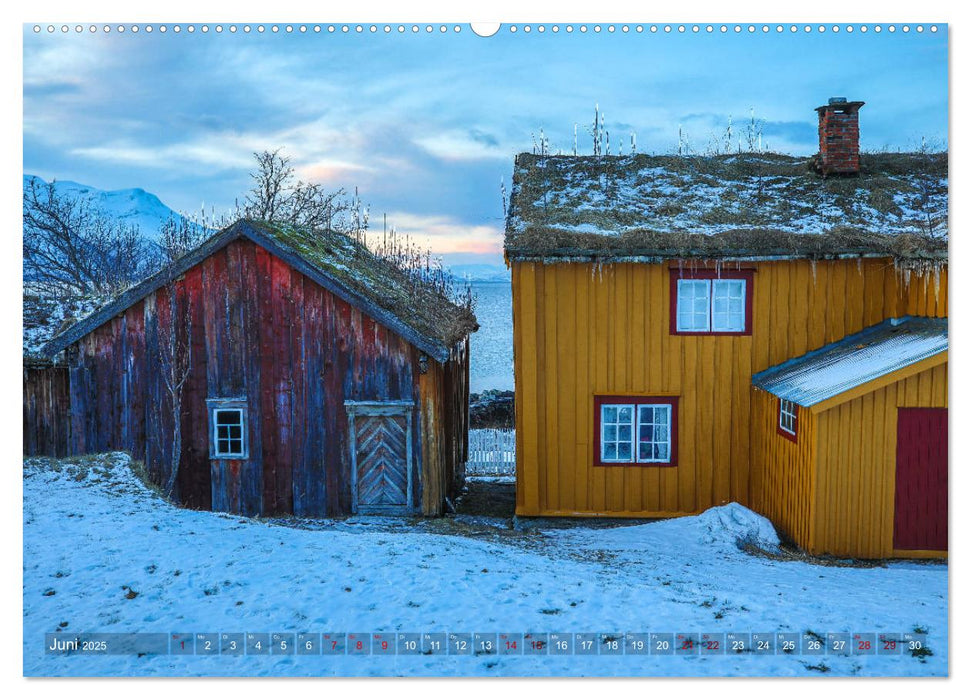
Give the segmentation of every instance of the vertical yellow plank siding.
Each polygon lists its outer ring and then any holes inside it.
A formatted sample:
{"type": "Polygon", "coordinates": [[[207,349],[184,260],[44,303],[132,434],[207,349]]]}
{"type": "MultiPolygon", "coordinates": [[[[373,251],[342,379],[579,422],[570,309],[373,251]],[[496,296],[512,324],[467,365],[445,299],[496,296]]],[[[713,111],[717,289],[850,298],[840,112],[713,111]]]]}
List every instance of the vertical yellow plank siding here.
{"type": "Polygon", "coordinates": [[[790,540],[802,548],[809,548],[813,538],[811,530],[815,491],[815,470],[817,450],[817,423],[814,416],[804,408],[798,409],[797,441],[793,441],[779,434],[776,427],[778,423],[778,398],[769,393],[753,387],[751,391],[753,451],[759,455],[753,466],[753,496],[751,505],[759,512],[771,520],[782,537],[790,540]]]}
{"type": "MultiPolygon", "coordinates": [[[[947,316],[946,272],[903,275],[887,260],[804,261],[750,262],[741,267],[754,269],[751,336],[687,336],[670,334],[670,264],[622,263],[616,264],[512,262],[517,446],[517,513],[521,515],[600,515],[644,517],[690,514],[731,501],[776,509],[798,542],[809,542],[811,526],[798,529],[793,518],[799,504],[772,489],[809,488],[807,476],[783,478],[770,469],[752,471],[778,436],[760,433],[752,422],[776,408],[763,405],[750,386],[752,374],[884,320],[921,308],[929,315],[947,316]],[[594,433],[593,397],[614,394],[678,396],[678,466],[593,466],[600,439],[594,433]]],[[[946,388],[946,375],[935,373],[925,386],[917,382],[907,389],[913,401],[946,388]]],[[[884,407],[875,400],[854,410],[859,421],[872,414],[874,424],[884,407]]],[[[854,447],[860,454],[880,452],[876,435],[864,443],[858,436],[854,447]]],[[[822,424],[803,423],[803,410],[799,426],[822,440],[822,424]]],[[[810,455],[800,436],[799,460],[810,455]]],[[[858,508],[864,495],[853,491],[858,508]]],[[[832,537],[850,537],[834,531],[832,537]]],[[[827,479],[843,478],[834,472],[827,479]]]]}
{"type": "MultiPolygon", "coordinates": [[[[883,558],[895,556],[920,557],[921,553],[893,551],[897,429],[897,409],[901,407],[947,408],[947,362],[821,412],[816,416],[818,445],[817,484],[814,496],[813,531],[807,540],[797,542],[809,552],[861,558],[883,558]]],[[[927,552],[925,556],[940,556],[945,553],[927,552]]]]}

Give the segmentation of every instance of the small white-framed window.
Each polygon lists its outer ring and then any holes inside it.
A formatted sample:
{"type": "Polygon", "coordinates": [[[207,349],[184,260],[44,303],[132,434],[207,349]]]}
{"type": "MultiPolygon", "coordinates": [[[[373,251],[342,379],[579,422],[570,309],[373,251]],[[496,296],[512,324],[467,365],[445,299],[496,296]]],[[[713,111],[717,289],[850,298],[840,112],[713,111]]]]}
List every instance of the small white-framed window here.
{"type": "Polygon", "coordinates": [[[784,399],[780,399],[779,404],[779,429],[788,435],[795,436],[797,432],[798,408],[794,402],[784,399]]]}
{"type": "Polygon", "coordinates": [[[245,399],[210,399],[206,401],[209,409],[210,433],[210,457],[214,459],[248,459],[248,417],[245,399]]]}

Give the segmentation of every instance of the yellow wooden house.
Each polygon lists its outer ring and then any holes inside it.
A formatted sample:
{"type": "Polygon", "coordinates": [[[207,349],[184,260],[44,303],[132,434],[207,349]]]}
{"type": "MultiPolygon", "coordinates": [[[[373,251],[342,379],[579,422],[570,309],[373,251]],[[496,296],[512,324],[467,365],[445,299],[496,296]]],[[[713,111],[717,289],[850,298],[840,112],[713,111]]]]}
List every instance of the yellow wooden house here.
{"type": "MultiPolygon", "coordinates": [[[[518,516],[670,517],[693,514],[733,500],[763,513],[795,544],[815,553],[867,557],[941,555],[933,536],[894,546],[895,504],[903,498],[915,513],[941,504],[940,486],[896,479],[898,413],[912,407],[946,408],[947,208],[947,154],[862,154],[854,161],[858,170],[834,175],[822,147],[812,170],[806,159],[762,152],[712,156],[561,156],[521,154],[516,159],[504,252],[512,271],[518,516]],[[946,319],[933,326],[943,354],[887,362],[881,375],[850,378],[851,389],[816,403],[753,385],[753,377],[816,351],[891,327],[900,335],[928,319],[946,319]]],[[[945,418],[916,429],[929,443],[947,446],[945,418]]],[[[820,143],[842,114],[838,101],[820,108],[820,143]]],[[[946,514],[946,451],[943,506],[946,514]]]]}

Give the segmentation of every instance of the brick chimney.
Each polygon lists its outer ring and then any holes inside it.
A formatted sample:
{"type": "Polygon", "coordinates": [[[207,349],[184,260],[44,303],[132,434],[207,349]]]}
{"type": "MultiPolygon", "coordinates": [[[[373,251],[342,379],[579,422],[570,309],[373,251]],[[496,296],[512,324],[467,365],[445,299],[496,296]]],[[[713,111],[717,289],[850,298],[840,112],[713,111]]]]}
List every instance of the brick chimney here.
{"type": "Polygon", "coordinates": [[[859,126],[858,111],[865,103],[861,101],[849,101],[842,97],[833,97],[828,100],[828,104],[816,108],[819,118],[819,153],[815,160],[816,168],[825,175],[834,174],[857,174],[859,170],[859,126]]]}

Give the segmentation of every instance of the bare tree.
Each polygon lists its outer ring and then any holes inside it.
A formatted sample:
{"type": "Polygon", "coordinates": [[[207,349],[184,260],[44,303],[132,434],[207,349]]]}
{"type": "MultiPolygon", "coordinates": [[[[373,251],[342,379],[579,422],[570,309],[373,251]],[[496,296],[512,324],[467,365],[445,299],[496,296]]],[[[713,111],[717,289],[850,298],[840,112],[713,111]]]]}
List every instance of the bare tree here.
{"type": "Polygon", "coordinates": [[[185,294],[185,302],[180,314],[176,282],[170,282],[164,286],[168,307],[168,314],[156,313],[158,333],[158,348],[160,372],[168,400],[172,425],[171,458],[169,474],[163,486],[163,492],[166,497],[172,497],[178,478],[182,449],[182,434],[181,423],[183,390],[191,372],[191,362],[190,341],[192,334],[192,321],[189,295],[185,294]]]}
{"type": "Polygon", "coordinates": [[[151,263],[147,248],[136,225],[127,225],[114,219],[96,208],[85,198],[58,193],[54,182],[44,184],[32,178],[23,191],[23,249],[25,281],[37,288],[59,295],[113,294],[141,279],[149,270],[151,263]]]}
{"type": "Polygon", "coordinates": [[[304,182],[297,179],[291,160],[278,150],[254,153],[258,168],[250,174],[254,181],[253,187],[246,196],[242,214],[247,217],[271,223],[288,224],[312,231],[332,230],[348,233],[353,227],[349,217],[353,206],[343,188],[331,191],[326,190],[318,184],[304,182]]]}
{"type": "Polygon", "coordinates": [[[160,259],[157,266],[161,267],[175,261],[197,246],[208,237],[214,228],[204,220],[200,221],[182,215],[172,215],[160,226],[158,243],[160,259]]]}

